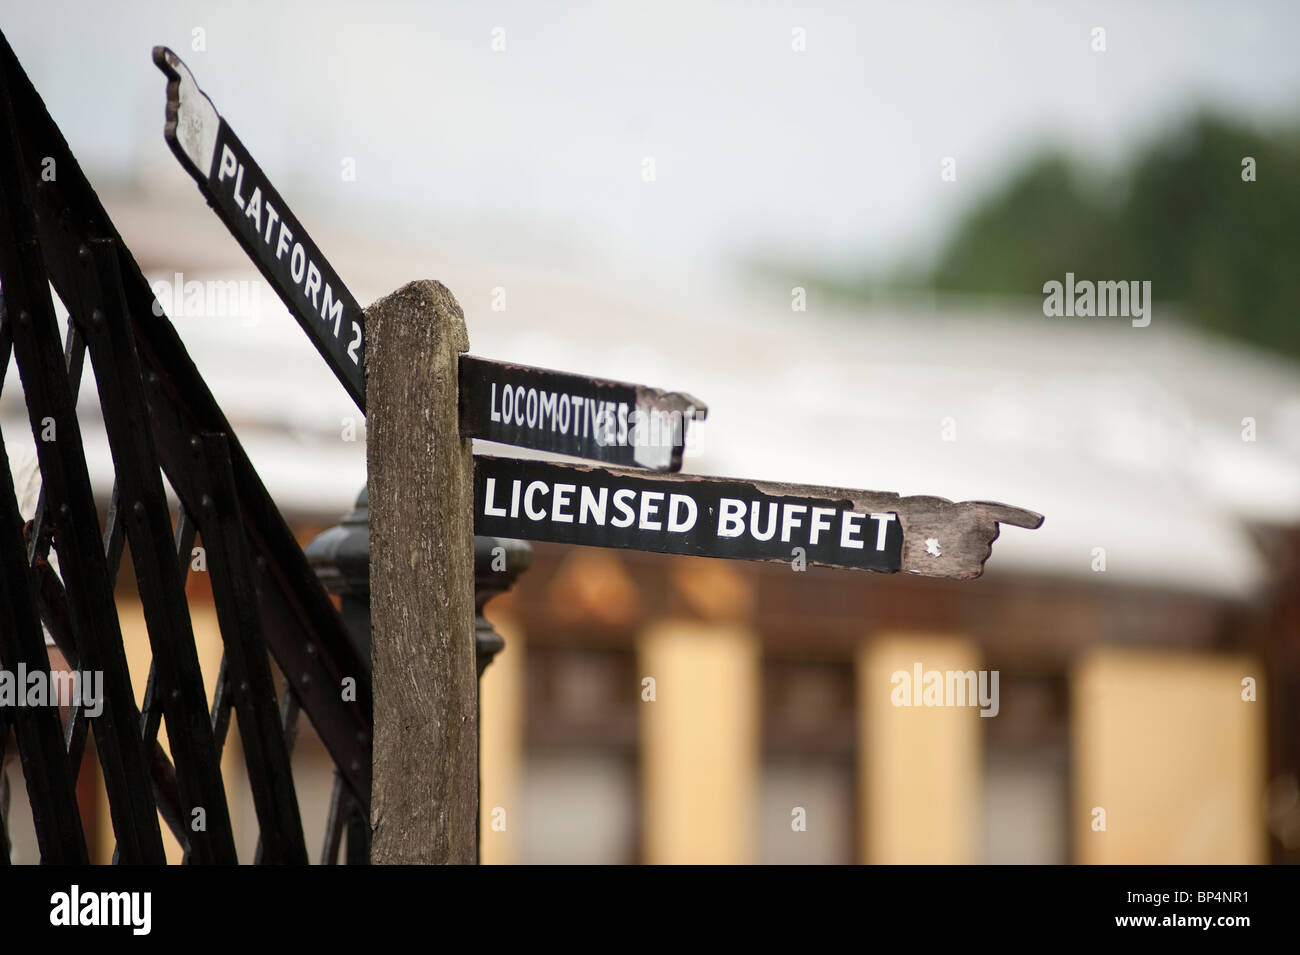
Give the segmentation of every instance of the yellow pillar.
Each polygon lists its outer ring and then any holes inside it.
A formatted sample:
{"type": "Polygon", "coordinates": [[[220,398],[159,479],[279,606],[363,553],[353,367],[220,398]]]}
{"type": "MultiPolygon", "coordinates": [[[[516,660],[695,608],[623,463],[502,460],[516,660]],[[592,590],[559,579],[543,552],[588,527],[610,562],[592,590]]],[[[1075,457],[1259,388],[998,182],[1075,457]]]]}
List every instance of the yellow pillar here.
{"type": "Polygon", "coordinates": [[[652,864],[742,864],[756,862],[760,718],[760,646],[751,632],[735,623],[669,620],[656,623],[638,639],[641,721],[641,781],[643,801],[643,847],[645,861],[652,864]]]}
{"type": "Polygon", "coordinates": [[[869,863],[964,864],[978,861],[981,781],[981,726],[978,706],[900,705],[912,701],[910,690],[919,663],[924,683],[927,671],[970,673],[980,666],[979,648],[965,637],[944,635],[892,634],[865,642],[856,655],[857,684],[860,858],[869,863]]]}
{"type": "Polygon", "coordinates": [[[1073,784],[1072,831],[1076,862],[1110,864],[1259,864],[1268,861],[1263,803],[1266,769],[1263,666],[1251,658],[1166,651],[1129,651],[1106,648],[1091,653],[1073,668],[1071,679],[1072,772],[1073,784]]]}
{"type": "Polygon", "coordinates": [[[523,822],[520,787],[524,754],[525,698],[525,650],[523,629],[513,617],[488,610],[493,624],[505,641],[505,646],[485,670],[480,682],[480,860],[482,864],[514,864],[520,862],[521,826],[523,822]]]}

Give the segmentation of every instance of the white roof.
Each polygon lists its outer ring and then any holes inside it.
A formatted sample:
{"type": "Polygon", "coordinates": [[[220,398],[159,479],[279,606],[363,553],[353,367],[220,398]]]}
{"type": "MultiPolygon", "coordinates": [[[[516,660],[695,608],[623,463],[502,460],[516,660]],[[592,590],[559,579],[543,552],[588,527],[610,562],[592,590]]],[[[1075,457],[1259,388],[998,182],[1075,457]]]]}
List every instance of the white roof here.
{"type": "MultiPolygon", "coordinates": [[[[724,285],[706,276],[636,266],[608,247],[593,253],[535,241],[506,246],[494,238],[440,227],[456,244],[409,236],[374,243],[327,228],[312,232],[363,304],[413,278],[438,278],[453,290],[465,311],[474,354],[688,391],[710,406],[685,463],[692,472],[1009,502],[1047,515],[1039,531],[1003,528],[988,571],[1094,577],[1094,548],[1106,549],[1106,579],[1244,599],[1262,585],[1268,573],[1247,525],[1300,523],[1300,367],[1185,327],[1157,299],[1149,328],[1113,318],[1046,318],[1039,302],[850,308],[827,304],[811,291],[806,312],[792,312],[790,288],[724,285]],[[492,311],[494,288],[506,289],[506,310],[492,311]],[[1241,440],[1246,417],[1255,419],[1257,441],[1241,440]]],[[[184,341],[282,510],[328,518],[346,513],[364,480],[364,422],[268,286],[258,291],[254,318],[172,315],[184,341]],[[342,439],[348,418],[357,424],[357,441],[342,439]]],[[[188,279],[259,279],[196,193],[155,206],[133,200],[111,212],[152,279],[171,279],[175,267],[188,279]]],[[[7,441],[27,429],[15,388],[5,388],[0,414],[7,441]]],[[[87,430],[87,453],[97,477],[109,481],[107,446],[87,430]]]]}

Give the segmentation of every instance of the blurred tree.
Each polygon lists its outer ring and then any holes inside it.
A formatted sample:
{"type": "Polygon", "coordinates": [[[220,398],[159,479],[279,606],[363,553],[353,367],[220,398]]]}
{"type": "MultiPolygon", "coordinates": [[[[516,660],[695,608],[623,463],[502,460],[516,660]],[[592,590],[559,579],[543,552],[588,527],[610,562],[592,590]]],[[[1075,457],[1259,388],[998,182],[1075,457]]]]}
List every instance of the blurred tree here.
{"type": "MultiPolygon", "coordinates": [[[[1300,358],[1300,136],[1295,129],[1256,130],[1222,117],[1202,114],[1176,127],[1147,146],[1114,175],[1097,178],[1060,153],[1045,153],[1017,171],[1003,188],[977,203],[965,214],[931,266],[902,271],[885,284],[895,291],[930,289],[951,292],[1040,296],[1043,283],[1072,272],[1081,280],[1150,280],[1158,314],[1161,303],[1173,303],[1192,322],[1300,358]],[[1246,156],[1254,159],[1254,181],[1242,180],[1246,156]]],[[[838,288],[859,296],[875,291],[868,282],[838,288]]]]}
{"type": "Polygon", "coordinates": [[[1014,175],[1003,189],[976,204],[961,220],[930,271],[900,281],[952,292],[1038,295],[1044,282],[1073,270],[1080,278],[1093,276],[1100,264],[1116,255],[1108,239],[1118,227],[1114,203],[1105,203],[1106,189],[1086,184],[1067,158],[1055,152],[1038,157],[1014,175]]]}

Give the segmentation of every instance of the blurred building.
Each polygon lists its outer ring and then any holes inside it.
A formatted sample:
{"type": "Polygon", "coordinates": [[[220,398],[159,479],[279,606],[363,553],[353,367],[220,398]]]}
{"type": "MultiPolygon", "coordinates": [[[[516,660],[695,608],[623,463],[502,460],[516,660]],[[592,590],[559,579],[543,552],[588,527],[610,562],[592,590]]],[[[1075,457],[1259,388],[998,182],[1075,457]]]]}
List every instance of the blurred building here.
{"type": "MultiPolygon", "coordinates": [[[[475,354],[691,391],[711,408],[688,453],[687,471],[1002,501],[1045,513],[1042,530],[1003,529],[983,579],[967,583],[543,545],[515,590],[487,607],[507,642],[483,680],[483,854],[486,862],[1262,862],[1300,859],[1300,367],[1184,328],[1158,301],[1147,329],[1120,319],[1046,319],[1038,303],[934,302],[851,310],[758,282],[741,287],[610,264],[597,253],[536,244],[523,251],[490,234],[373,239],[307,222],[362,302],[418,277],[443,280],[463,305],[475,354]],[[891,675],[923,669],[999,672],[997,716],[982,719],[977,708],[893,706],[891,675]]],[[[217,309],[199,300],[171,311],[179,331],[273,496],[305,542],[347,512],[364,479],[364,423],[286,312],[192,190],[175,196],[107,195],[108,208],[149,278],[174,284],[243,282],[256,293],[217,309]]],[[[294,754],[309,843],[319,845],[332,776],[327,758],[305,722],[294,754]]],[[[118,581],[133,675],[141,695],[150,656],[129,567],[118,581]]],[[[234,743],[224,765],[242,857],[251,858],[257,827],[234,743]]],[[[221,647],[202,574],[191,574],[196,635],[210,692],[221,647]]],[[[88,457],[105,503],[112,484],[90,376],[80,408],[88,457]]],[[[0,398],[0,425],[11,448],[29,434],[15,375],[0,398]]],[[[112,856],[107,823],[98,832],[100,859],[112,856]]],[[[15,813],[16,858],[25,849],[15,813]]]]}

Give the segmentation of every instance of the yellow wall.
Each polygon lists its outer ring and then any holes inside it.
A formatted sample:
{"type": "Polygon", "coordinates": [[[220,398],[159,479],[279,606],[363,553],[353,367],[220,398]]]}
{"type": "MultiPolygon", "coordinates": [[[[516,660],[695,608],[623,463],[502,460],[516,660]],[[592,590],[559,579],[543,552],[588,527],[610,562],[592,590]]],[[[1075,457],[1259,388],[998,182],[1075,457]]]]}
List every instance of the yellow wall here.
{"type": "Polygon", "coordinates": [[[873,863],[955,864],[977,862],[981,782],[981,718],[976,707],[941,707],[895,706],[891,701],[895,671],[911,672],[918,661],[925,670],[971,670],[980,667],[978,648],[968,639],[946,635],[890,634],[865,642],[857,656],[860,859],[873,863]]]}
{"type": "Polygon", "coordinates": [[[656,864],[741,864],[756,861],[760,715],[760,655],[757,640],[744,628],[734,624],[668,620],[656,623],[638,640],[639,682],[642,742],[641,753],[644,861],[656,864]],[[644,678],[654,679],[654,702],[644,700],[644,678]]]}
{"type": "MultiPolygon", "coordinates": [[[[1090,863],[1256,863],[1268,861],[1262,802],[1266,776],[1266,719],[1262,665],[1248,657],[1099,648],[1080,659],[1071,672],[1071,835],[1075,861],[1090,863]],[[1257,679],[1255,703],[1242,700],[1244,677],[1257,679]],[[1094,808],[1105,809],[1105,829],[1098,829],[1094,808]]],[[[640,774],[643,857],[653,863],[746,863],[758,860],[757,810],[761,770],[761,653],[755,635],[737,623],[667,620],[654,623],[638,640],[637,695],[643,694],[642,678],[653,677],[655,700],[638,702],[641,716],[640,774]]],[[[900,707],[893,705],[891,675],[899,670],[974,670],[982,665],[975,643],[957,635],[895,633],[865,641],[857,653],[859,859],[877,863],[969,863],[981,856],[982,724],[976,707],[900,707]]],[[[519,861],[524,811],[521,778],[524,763],[525,647],[522,630],[508,614],[493,618],[507,644],[482,681],[482,861],[499,864],[519,861]],[[504,832],[493,828],[497,806],[506,810],[504,832]]],[[[137,703],[142,701],[151,655],[139,603],[123,601],[120,612],[137,703]]],[[[212,606],[191,607],[205,685],[211,699],[223,647],[212,606]]],[[[244,780],[234,720],[222,765],[229,793],[244,780]]],[[[101,790],[99,838],[92,850],[94,861],[108,862],[113,852],[112,829],[101,790]]],[[[255,832],[256,824],[247,798],[229,798],[235,831],[255,832]]],[[[180,848],[162,825],[169,862],[180,861],[180,848]]]]}
{"type": "Polygon", "coordinates": [[[1174,652],[1140,652],[1103,649],[1089,654],[1072,670],[1071,707],[1073,778],[1072,834],[1077,862],[1120,864],[1254,864],[1268,861],[1262,804],[1266,773],[1263,667],[1250,658],[1174,652]],[[1243,701],[1242,679],[1254,677],[1256,702],[1243,701]],[[1101,820],[1095,809],[1105,810],[1105,829],[1094,828],[1101,820]]]}

